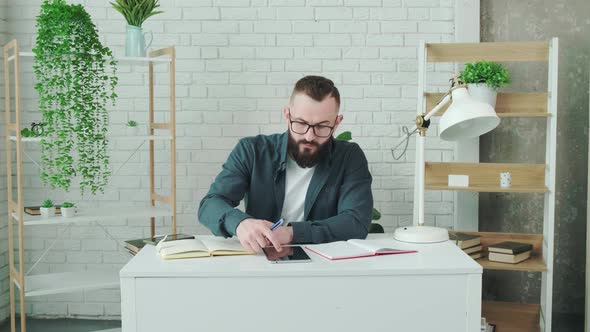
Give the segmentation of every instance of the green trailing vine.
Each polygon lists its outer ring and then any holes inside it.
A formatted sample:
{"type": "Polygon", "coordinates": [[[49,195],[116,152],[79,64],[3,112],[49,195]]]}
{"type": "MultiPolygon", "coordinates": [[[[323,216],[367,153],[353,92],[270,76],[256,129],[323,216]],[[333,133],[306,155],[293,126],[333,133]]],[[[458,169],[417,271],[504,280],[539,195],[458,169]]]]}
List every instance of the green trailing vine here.
{"type": "Polygon", "coordinates": [[[36,23],[37,31],[36,46],[33,50],[35,57],[34,70],[37,80],[35,87],[40,96],[39,107],[43,114],[44,132],[41,140],[42,160],[41,180],[53,188],[59,187],[67,191],[71,188],[73,178],[79,175],[82,194],[88,190],[92,193],[103,192],[110,175],[106,136],[108,129],[108,118],[107,103],[114,103],[117,96],[114,90],[117,84],[116,70],[117,64],[110,49],[102,45],[99,39],[96,27],[82,5],[69,5],[63,0],[44,0],[36,23]]]}

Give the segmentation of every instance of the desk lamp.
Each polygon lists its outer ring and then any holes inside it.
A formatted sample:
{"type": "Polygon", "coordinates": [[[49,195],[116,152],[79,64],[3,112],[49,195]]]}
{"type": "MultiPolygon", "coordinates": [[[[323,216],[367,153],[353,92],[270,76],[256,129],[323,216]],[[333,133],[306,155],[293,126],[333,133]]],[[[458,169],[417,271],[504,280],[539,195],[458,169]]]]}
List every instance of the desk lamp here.
{"type": "MultiPolygon", "coordinates": [[[[403,143],[407,143],[413,133],[418,132],[416,148],[416,180],[417,199],[414,204],[417,204],[418,217],[417,226],[400,227],[395,230],[394,238],[400,241],[414,243],[432,243],[448,241],[448,229],[438,227],[424,226],[425,163],[424,158],[424,144],[426,132],[430,124],[430,118],[436,114],[451,100],[451,104],[442,116],[439,123],[440,137],[445,140],[453,141],[478,137],[490,131],[499,125],[500,120],[492,106],[486,103],[475,100],[469,96],[467,86],[456,77],[452,80],[451,88],[431,111],[425,115],[420,113],[416,118],[416,126],[412,131],[403,136],[394,148],[392,152],[403,143]]],[[[394,158],[399,159],[403,154],[394,158]]]]}

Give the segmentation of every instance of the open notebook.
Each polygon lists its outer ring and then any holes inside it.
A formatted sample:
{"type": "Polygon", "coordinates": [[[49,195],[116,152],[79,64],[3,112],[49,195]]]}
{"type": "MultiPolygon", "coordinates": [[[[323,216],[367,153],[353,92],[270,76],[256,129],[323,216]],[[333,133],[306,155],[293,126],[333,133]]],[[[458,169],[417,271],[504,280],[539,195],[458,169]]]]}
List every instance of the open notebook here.
{"type": "Polygon", "coordinates": [[[216,238],[189,239],[161,242],[156,246],[156,250],[163,259],[169,259],[192,258],[216,256],[241,255],[252,255],[256,253],[246,251],[241,245],[237,239],[230,238],[228,239],[214,237],[216,238]]]}
{"type": "Polygon", "coordinates": [[[418,251],[412,250],[390,248],[391,241],[377,240],[368,240],[352,239],[347,241],[340,241],[322,244],[308,245],[305,248],[325,258],[332,260],[337,260],[346,259],[367,257],[383,255],[413,253],[418,251]]]}

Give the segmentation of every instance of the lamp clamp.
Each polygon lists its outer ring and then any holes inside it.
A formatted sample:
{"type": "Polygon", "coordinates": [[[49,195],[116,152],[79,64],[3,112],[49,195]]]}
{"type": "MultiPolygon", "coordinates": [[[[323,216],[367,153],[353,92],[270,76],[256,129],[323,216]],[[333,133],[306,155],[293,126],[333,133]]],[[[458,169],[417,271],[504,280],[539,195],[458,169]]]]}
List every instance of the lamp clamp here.
{"type": "Polygon", "coordinates": [[[426,132],[431,122],[430,119],[426,120],[425,117],[425,115],[417,115],[415,123],[416,123],[416,127],[419,131],[420,132],[420,136],[425,136],[426,134],[426,132]]]}

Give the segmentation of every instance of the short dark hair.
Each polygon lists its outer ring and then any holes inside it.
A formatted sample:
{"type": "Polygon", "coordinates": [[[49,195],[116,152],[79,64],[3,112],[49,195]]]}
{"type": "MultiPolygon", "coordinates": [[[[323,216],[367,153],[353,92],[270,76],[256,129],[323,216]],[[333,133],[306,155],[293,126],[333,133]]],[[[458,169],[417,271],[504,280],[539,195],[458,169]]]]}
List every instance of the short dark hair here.
{"type": "Polygon", "coordinates": [[[319,102],[330,96],[334,98],[339,109],[340,103],[340,95],[338,90],[335,86],[332,80],[319,76],[307,76],[298,80],[291,95],[291,101],[297,93],[303,93],[306,95],[319,102]]]}

